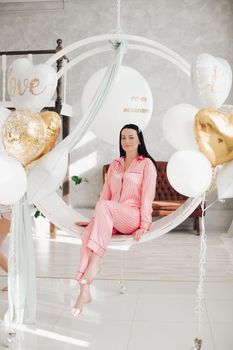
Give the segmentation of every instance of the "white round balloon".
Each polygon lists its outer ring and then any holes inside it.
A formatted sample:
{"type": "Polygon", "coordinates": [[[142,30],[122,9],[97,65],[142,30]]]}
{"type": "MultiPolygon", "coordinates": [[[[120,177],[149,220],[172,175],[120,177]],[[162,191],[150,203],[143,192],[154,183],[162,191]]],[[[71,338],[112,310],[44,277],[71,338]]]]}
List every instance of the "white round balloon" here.
{"type": "Polygon", "coordinates": [[[193,128],[194,120],[195,116],[198,111],[198,108],[192,105],[188,104],[178,104],[169,109],[165,114],[163,120],[163,129],[164,135],[167,140],[175,149],[180,150],[190,149],[193,150],[198,150],[198,146],[195,140],[194,131],[194,126],[193,128]]]}
{"type": "MultiPolygon", "coordinates": [[[[129,123],[137,124],[143,131],[150,120],[153,108],[153,99],[151,90],[145,78],[138,72],[130,67],[125,66],[121,66],[118,73],[116,80],[103,106],[97,115],[90,129],[101,139],[111,144],[118,144],[118,137],[121,127],[129,123]]],[[[107,66],[93,74],[86,84],[82,96],[82,108],[85,113],[98,87],[106,72],[107,66]]]]}
{"type": "Polygon", "coordinates": [[[226,114],[233,114],[233,105],[222,105],[222,106],[218,108],[218,110],[226,114]]]}
{"type": "Polygon", "coordinates": [[[0,153],[0,170],[1,168],[0,177],[0,204],[9,205],[13,204],[19,200],[24,194],[26,190],[27,184],[27,176],[25,171],[21,164],[16,160],[3,153],[0,153]]]}
{"type": "Polygon", "coordinates": [[[193,87],[203,107],[210,107],[217,108],[222,105],[227,98],[231,89],[232,79],[232,73],[231,68],[228,62],[221,58],[215,57],[209,54],[204,53],[199,55],[195,63],[192,68],[192,77],[193,87]]]}
{"type": "Polygon", "coordinates": [[[217,189],[218,197],[219,201],[221,199],[233,198],[233,161],[230,161],[222,166],[219,170],[217,174],[217,179],[216,184],[217,182],[217,189]]]}
{"type": "Polygon", "coordinates": [[[212,177],[212,170],[210,162],[208,160],[201,152],[189,150],[185,150],[183,151],[179,151],[173,154],[168,163],[167,169],[167,173],[168,179],[174,189],[185,196],[192,197],[200,196],[203,193],[208,189],[211,183],[212,177]]]}

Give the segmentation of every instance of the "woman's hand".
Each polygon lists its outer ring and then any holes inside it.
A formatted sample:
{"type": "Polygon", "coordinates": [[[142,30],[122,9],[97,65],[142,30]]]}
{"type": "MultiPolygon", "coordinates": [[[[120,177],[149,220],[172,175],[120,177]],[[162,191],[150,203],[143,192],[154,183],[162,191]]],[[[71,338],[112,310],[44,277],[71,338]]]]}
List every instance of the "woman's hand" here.
{"type": "Polygon", "coordinates": [[[133,235],[135,240],[138,241],[140,240],[143,235],[147,233],[147,230],[143,228],[140,228],[134,232],[133,235]]]}
{"type": "Polygon", "coordinates": [[[79,222],[75,222],[75,225],[79,226],[84,227],[88,226],[89,222],[85,222],[81,221],[79,222]]]}

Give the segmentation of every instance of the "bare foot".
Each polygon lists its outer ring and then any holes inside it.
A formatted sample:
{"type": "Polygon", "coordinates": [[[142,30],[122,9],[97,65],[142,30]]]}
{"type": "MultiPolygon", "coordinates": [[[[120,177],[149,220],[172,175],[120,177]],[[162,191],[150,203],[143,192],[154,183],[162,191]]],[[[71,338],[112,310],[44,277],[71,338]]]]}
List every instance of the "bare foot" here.
{"type": "Polygon", "coordinates": [[[86,286],[81,286],[80,293],[74,306],[71,310],[71,313],[74,317],[81,313],[83,309],[84,305],[90,303],[92,300],[91,295],[89,290],[89,286],[85,285],[86,286]]]}
{"type": "Polygon", "coordinates": [[[79,221],[81,222],[75,222],[75,225],[79,226],[84,227],[88,226],[89,222],[85,222],[79,221]]]}
{"type": "Polygon", "coordinates": [[[7,286],[1,289],[3,290],[0,291],[4,292],[8,292],[8,287],[7,286]]]}

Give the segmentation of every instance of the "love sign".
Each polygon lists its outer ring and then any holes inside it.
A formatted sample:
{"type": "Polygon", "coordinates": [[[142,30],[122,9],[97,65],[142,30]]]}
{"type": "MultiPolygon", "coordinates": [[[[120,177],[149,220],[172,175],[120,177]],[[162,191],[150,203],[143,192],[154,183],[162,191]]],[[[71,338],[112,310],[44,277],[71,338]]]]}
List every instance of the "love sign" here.
{"type": "Polygon", "coordinates": [[[20,110],[24,109],[28,109],[37,112],[47,105],[51,99],[55,91],[57,82],[57,76],[56,72],[52,67],[45,64],[33,65],[27,58],[21,58],[14,61],[9,68],[8,73],[8,77],[7,86],[9,95],[16,109],[20,110]]]}

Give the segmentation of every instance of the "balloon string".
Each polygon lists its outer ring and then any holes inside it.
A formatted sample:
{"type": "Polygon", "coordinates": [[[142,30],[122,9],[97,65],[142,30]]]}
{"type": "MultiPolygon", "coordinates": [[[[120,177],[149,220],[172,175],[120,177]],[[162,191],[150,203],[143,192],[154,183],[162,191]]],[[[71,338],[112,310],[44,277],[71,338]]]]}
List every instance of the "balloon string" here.
{"type": "Polygon", "coordinates": [[[201,331],[202,325],[202,321],[204,308],[203,304],[204,298],[204,277],[206,273],[205,268],[206,261],[207,243],[207,236],[205,230],[204,214],[207,208],[205,208],[205,195],[204,193],[202,200],[201,206],[202,210],[201,223],[200,247],[199,262],[199,278],[197,290],[197,296],[196,300],[197,304],[195,311],[198,315],[198,338],[200,338],[201,331]]]}
{"type": "MultiPolygon", "coordinates": [[[[204,308],[204,278],[206,273],[205,268],[206,261],[207,245],[207,237],[206,233],[204,216],[206,211],[217,202],[224,202],[224,200],[220,200],[218,199],[214,201],[205,207],[205,201],[207,193],[211,192],[211,190],[207,190],[203,195],[201,206],[202,211],[201,220],[201,229],[200,242],[199,265],[199,274],[197,290],[196,289],[197,294],[196,301],[197,305],[196,306],[195,311],[198,315],[198,336],[195,340],[195,345],[196,343],[195,349],[201,349],[202,341],[200,338],[202,329],[203,316],[204,308]]],[[[215,179],[216,172],[214,170],[213,175],[213,180],[211,185],[211,189],[213,188],[214,179],[215,179]]]]}
{"type": "MultiPolygon", "coordinates": [[[[205,192],[205,196],[209,193],[214,191],[216,187],[216,168],[215,168],[213,169],[212,170],[212,181],[210,185],[208,190],[205,192]]],[[[222,203],[226,201],[223,199],[217,199],[211,203],[206,207],[205,208],[203,204],[202,211],[202,213],[205,213],[207,210],[208,209],[217,202],[222,202],[222,203]]]]}

